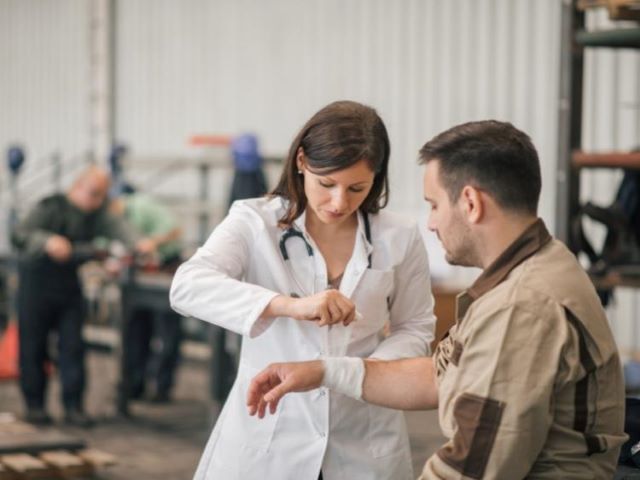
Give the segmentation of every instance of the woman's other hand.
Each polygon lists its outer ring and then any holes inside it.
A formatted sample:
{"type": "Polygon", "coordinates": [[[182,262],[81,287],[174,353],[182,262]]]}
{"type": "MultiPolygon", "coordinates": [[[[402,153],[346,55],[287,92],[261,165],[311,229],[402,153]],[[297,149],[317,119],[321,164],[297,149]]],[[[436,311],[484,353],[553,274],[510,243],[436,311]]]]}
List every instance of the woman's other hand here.
{"type": "Polygon", "coordinates": [[[300,298],[289,297],[281,295],[274,298],[263,312],[262,317],[269,318],[269,317],[286,316],[300,320],[304,320],[317,322],[319,326],[331,325],[341,323],[346,326],[355,320],[356,316],[356,310],[353,302],[337,290],[333,289],[329,289],[308,297],[300,298]]]}

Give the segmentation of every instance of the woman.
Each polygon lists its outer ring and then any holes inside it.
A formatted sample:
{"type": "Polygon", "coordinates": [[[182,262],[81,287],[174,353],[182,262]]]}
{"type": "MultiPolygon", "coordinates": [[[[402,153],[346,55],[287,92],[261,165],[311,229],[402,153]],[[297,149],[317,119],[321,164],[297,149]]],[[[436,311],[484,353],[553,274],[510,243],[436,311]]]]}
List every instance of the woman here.
{"type": "Polygon", "coordinates": [[[403,413],[370,405],[324,390],[286,396],[276,413],[260,420],[247,414],[246,394],[251,378],[271,362],[296,361],[343,355],[388,359],[426,355],[434,327],[427,255],[418,228],[412,221],[379,210],[386,205],[388,190],[387,168],[390,150],[386,128],[374,109],[354,102],[342,101],[328,105],[310,119],[293,142],[279,184],[269,197],[238,202],[198,252],[178,270],[171,289],[171,304],[179,313],[199,318],[244,335],[238,376],[196,471],[195,479],[249,480],[254,479],[413,479],[410,451],[403,413]]]}

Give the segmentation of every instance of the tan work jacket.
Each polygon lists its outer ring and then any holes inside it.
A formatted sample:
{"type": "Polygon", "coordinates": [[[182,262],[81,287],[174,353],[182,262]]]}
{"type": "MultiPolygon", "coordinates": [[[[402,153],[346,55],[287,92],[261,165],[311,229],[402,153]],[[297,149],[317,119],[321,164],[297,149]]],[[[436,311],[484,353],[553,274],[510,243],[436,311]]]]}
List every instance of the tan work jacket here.
{"type": "Polygon", "coordinates": [[[434,354],[439,390],[439,416],[441,428],[449,441],[427,461],[420,479],[609,479],[613,477],[620,446],[624,441],[624,389],[619,356],[603,310],[594,288],[572,253],[560,242],[551,238],[542,221],[538,220],[495,261],[468,290],[458,297],[457,321],[434,354]]]}

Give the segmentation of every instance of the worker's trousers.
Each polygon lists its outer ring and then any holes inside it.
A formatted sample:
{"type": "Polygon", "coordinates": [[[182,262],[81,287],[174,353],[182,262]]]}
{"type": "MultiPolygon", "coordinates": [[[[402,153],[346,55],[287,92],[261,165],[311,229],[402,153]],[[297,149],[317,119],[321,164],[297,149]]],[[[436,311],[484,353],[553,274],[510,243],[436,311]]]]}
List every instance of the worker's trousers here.
{"type": "Polygon", "coordinates": [[[50,359],[52,365],[57,365],[60,375],[62,390],[62,401],[65,409],[82,408],[82,399],[85,386],[84,345],[82,334],[82,328],[84,317],[84,301],[80,291],[53,294],[41,288],[29,288],[28,282],[22,281],[18,291],[17,306],[19,325],[19,350],[20,384],[28,409],[44,408],[47,383],[47,369],[50,359]],[[57,338],[55,356],[49,351],[50,341],[57,332],[57,338]]]}
{"type": "Polygon", "coordinates": [[[146,379],[151,378],[155,383],[156,394],[168,395],[173,385],[176,367],[179,359],[179,350],[181,339],[181,317],[174,312],[155,312],[150,309],[140,308],[134,310],[129,321],[128,330],[126,363],[128,372],[130,376],[130,395],[135,398],[140,396],[144,392],[146,379]]]}

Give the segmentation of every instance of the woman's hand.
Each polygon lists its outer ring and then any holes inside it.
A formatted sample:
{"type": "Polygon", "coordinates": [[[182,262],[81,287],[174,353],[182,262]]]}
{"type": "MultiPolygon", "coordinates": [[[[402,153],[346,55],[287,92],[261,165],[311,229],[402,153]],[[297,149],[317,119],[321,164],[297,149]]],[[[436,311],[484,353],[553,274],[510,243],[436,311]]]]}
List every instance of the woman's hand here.
{"type": "Polygon", "coordinates": [[[356,316],[356,310],[353,302],[337,290],[330,289],[305,298],[296,298],[281,296],[276,297],[272,300],[263,313],[261,317],[269,317],[286,316],[301,320],[313,321],[317,322],[319,326],[331,325],[341,323],[346,326],[355,320],[356,316]]]}
{"type": "Polygon", "coordinates": [[[341,323],[347,326],[355,319],[355,305],[351,300],[335,289],[329,289],[309,297],[295,299],[293,306],[294,318],[304,320],[317,321],[319,326],[331,325],[341,323]]]}

